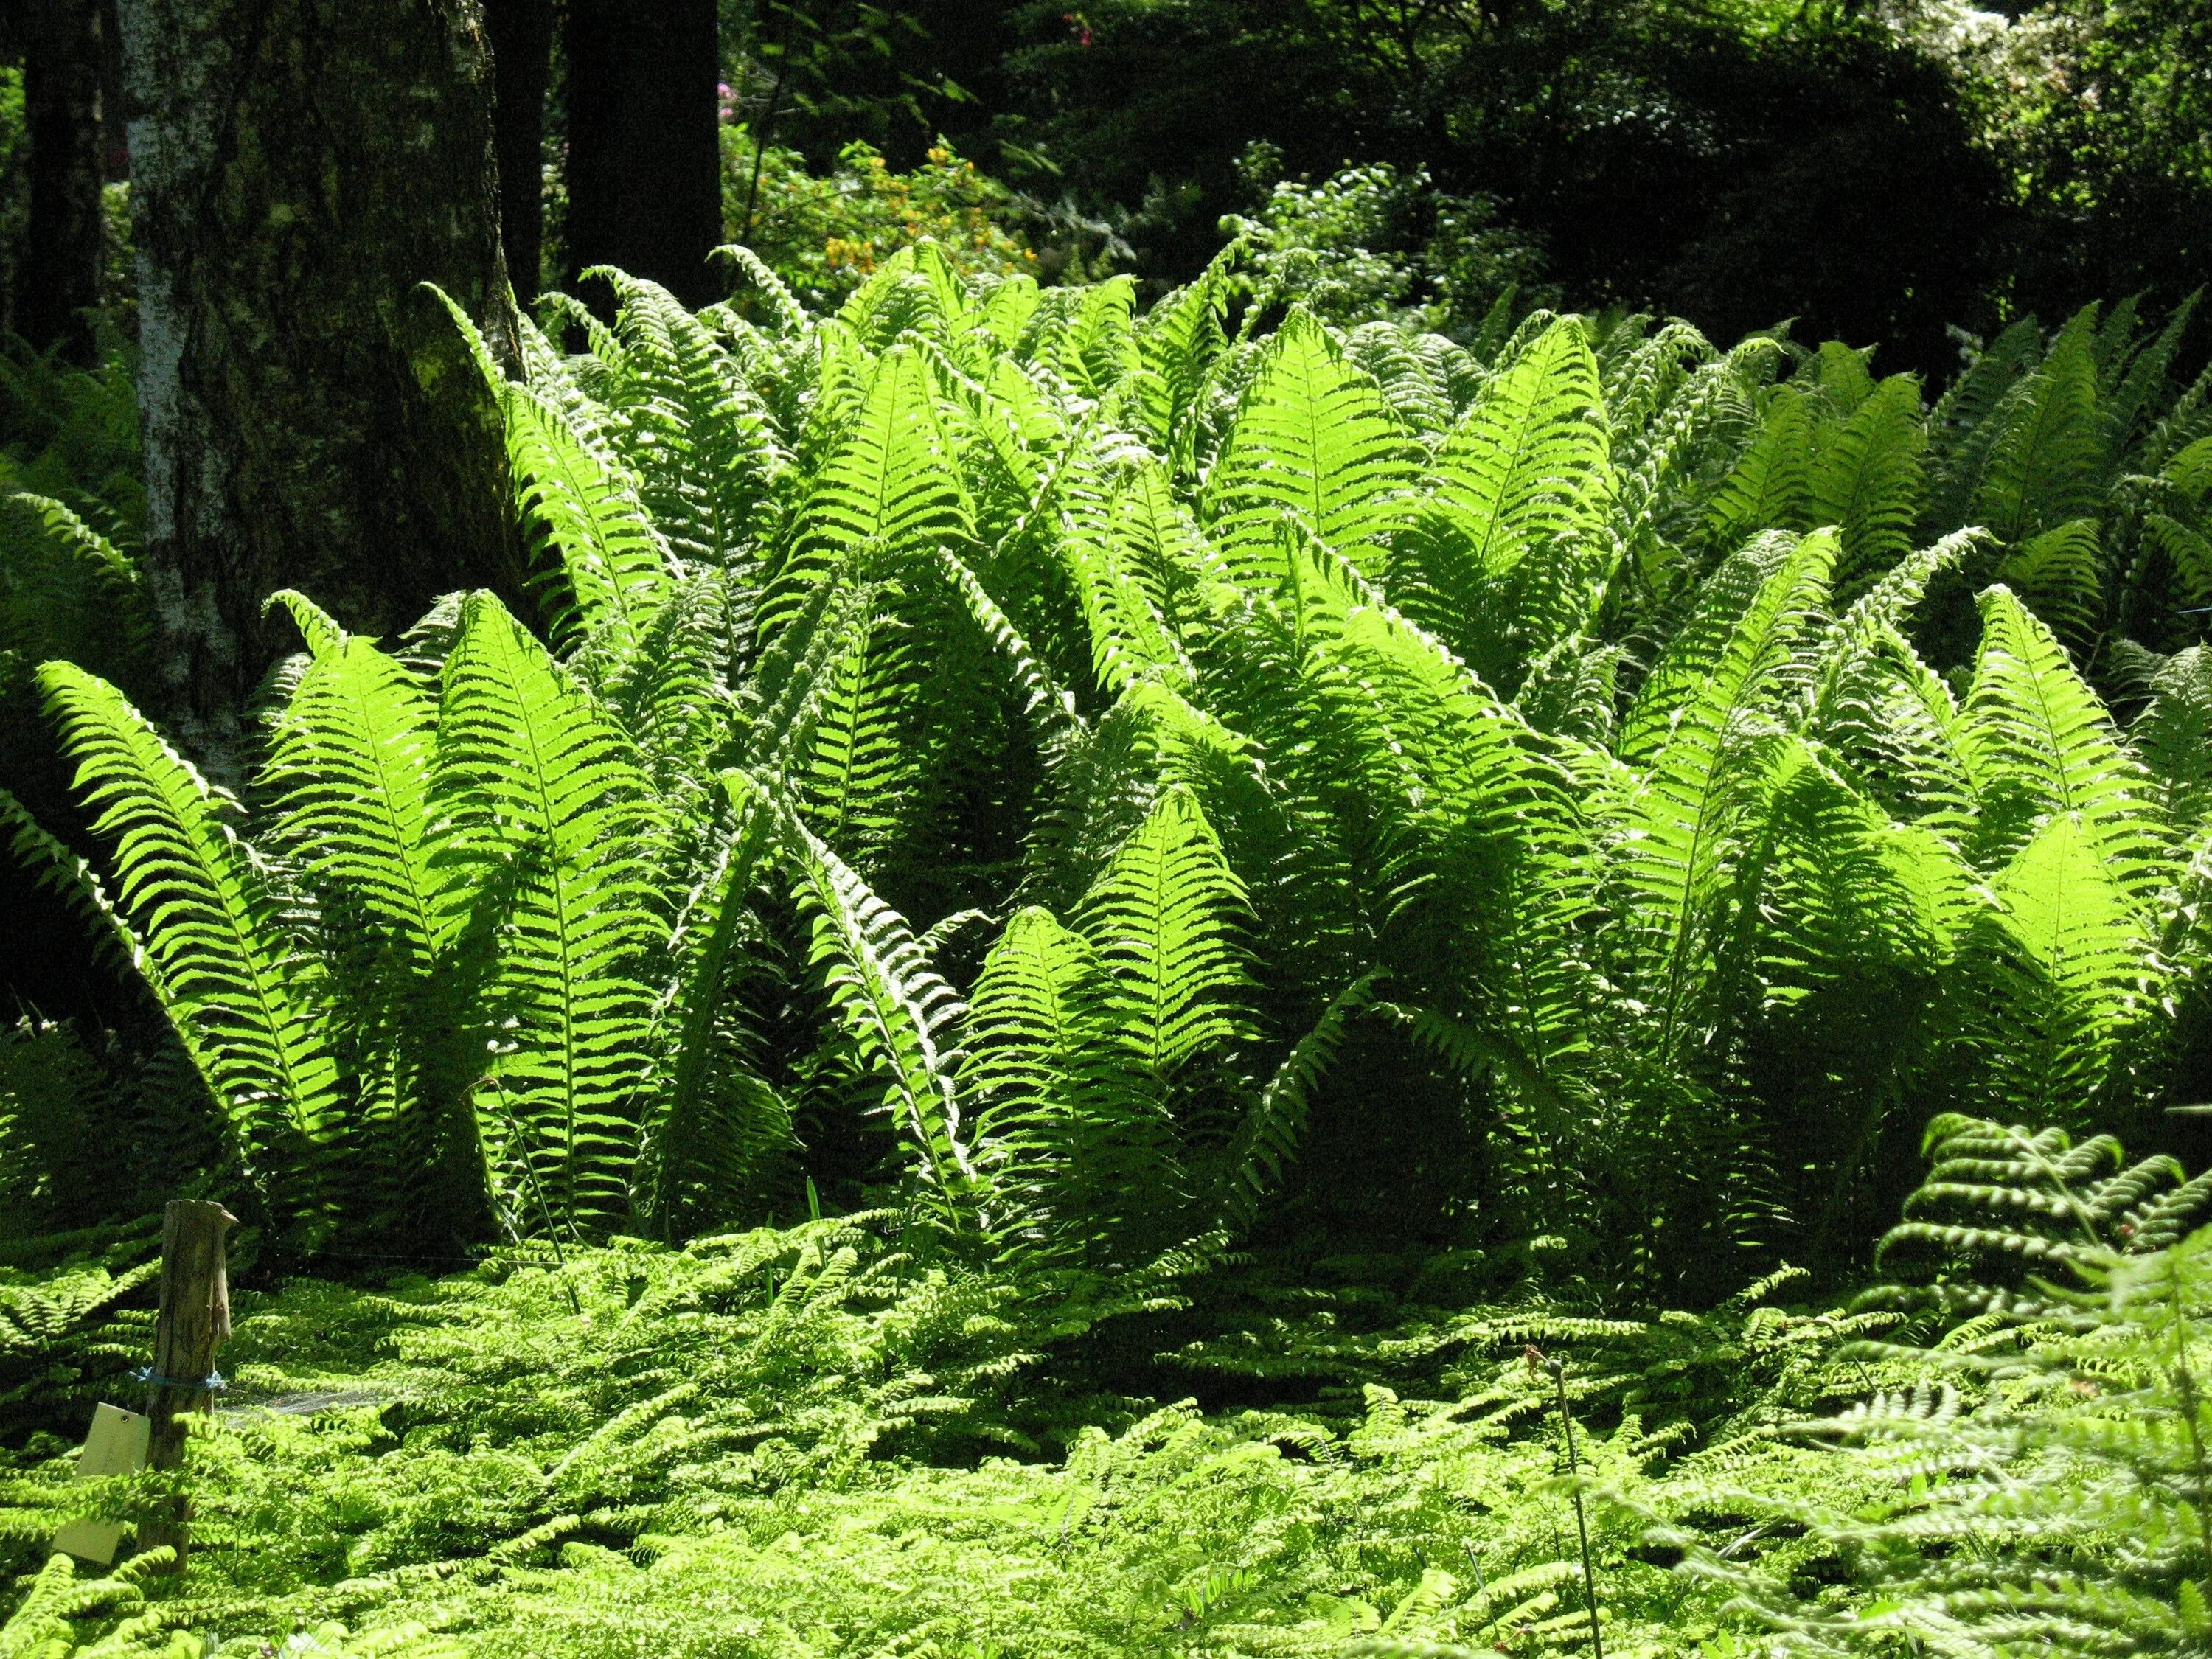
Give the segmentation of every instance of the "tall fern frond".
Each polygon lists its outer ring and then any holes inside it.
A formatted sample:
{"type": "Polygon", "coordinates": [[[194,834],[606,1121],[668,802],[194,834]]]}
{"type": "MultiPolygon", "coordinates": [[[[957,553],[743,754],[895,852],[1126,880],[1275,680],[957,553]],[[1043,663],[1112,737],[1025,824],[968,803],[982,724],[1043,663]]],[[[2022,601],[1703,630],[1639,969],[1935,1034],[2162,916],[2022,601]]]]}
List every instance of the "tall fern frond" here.
{"type": "Polygon", "coordinates": [[[477,1097],[486,1146],[503,1149],[494,1178],[512,1183],[514,1209],[534,1224],[543,1209],[562,1231],[609,1228],[626,1213],[653,1001],[643,976],[647,960],[665,941],[668,924],[644,854],[653,829],[648,787],[634,750],[615,724],[489,594],[477,593],[465,604],[460,635],[446,666],[428,811],[447,827],[435,861],[446,882],[441,935],[455,939],[480,920],[477,908],[504,892],[495,969],[485,994],[496,1045],[477,1097]]]}
{"type": "Polygon", "coordinates": [[[798,527],[763,610],[763,630],[770,637],[802,601],[805,592],[865,548],[879,548],[891,562],[919,557],[933,547],[972,540],[972,515],[950,441],[939,417],[929,363],[921,353],[903,344],[893,346],[876,366],[861,407],[817,474],[796,521],[798,527]]]}
{"type": "Polygon", "coordinates": [[[1341,1048],[1350,1022],[1371,1003],[1380,975],[1370,974],[1352,982],[1332,999],[1314,1026],[1297,1041],[1252,1103],[1223,1152],[1215,1202],[1221,1223],[1233,1232],[1248,1229],[1256,1218],[1267,1193],[1294,1157],[1304,1127],[1310,1095],[1341,1048]]]}
{"type": "Polygon", "coordinates": [[[1770,392],[1761,428],[1713,495],[1707,513],[1707,532],[1716,545],[1731,549],[1761,529],[1808,530],[1815,524],[1812,479],[1814,419],[1808,398],[1798,388],[1784,385],[1770,392]]]}
{"type": "Polygon", "coordinates": [[[276,722],[275,741],[263,781],[279,795],[277,836],[316,874],[359,901],[401,941],[400,959],[426,970],[439,929],[439,878],[432,866],[428,792],[436,707],[407,669],[370,641],[347,635],[300,595],[287,590],[271,599],[291,610],[311,647],[312,660],[276,722]]]}
{"type": "Polygon", "coordinates": [[[811,959],[824,975],[830,995],[865,1059],[884,1079],[884,1109],[909,1160],[912,1175],[939,1222],[956,1232],[968,1229],[975,1197],[976,1172],[961,1136],[957,1036],[965,1009],[958,995],[933,971],[909,927],[786,805],[770,800],[781,845],[813,920],[811,959]]]}
{"type": "Polygon", "coordinates": [[[2151,683],[2154,696],[2128,732],[2129,743],[2154,780],[2159,805],[2167,823],[2185,836],[2202,827],[2212,811],[2212,655],[2203,647],[2192,647],[2164,663],[2151,683]]]}
{"type": "Polygon", "coordinates": [[[1636,897],[1641,921],[1654,927],[1650,958],[1664,1040],[1673,1033],[1700,956],[1700,931],[1725,869],[1732,816],[1756,769],[1752,759],[1760,741],[1778,731],[1774,711],[1786,696],[1800,640],[1825,596],[1838,545],[1832,532],[1755,544],[1717,572],[1698,616],[1651,672],[1624,726],[1619,752],[1642,776],[1618,814],[1620,874],[1636,897]]]}
{"type": "Polygon", "coordinates": [[[582,274],[609,282],[617,295],[617,332],[625,353],[616,404],[627,426],[626,456],[641,475],[641,495],[654,525],[684,560],[726,568],[750,557],[753,532],[773,514],[771,491],[787,462],[770,414],[726,351],[708,330],[659,284],[599,266],[582,274]]]}
{"type": "Polygon", "coordinates": [[[1056,1214],[1085,1143],[1082,1091],[1083,992],[1097,974],[1097,956],[1083,936],[1066,928],[1045,908],[1031,905],[1015,913],[984,960],[969,1017],[962,1088],[974,1105],[977,1141],[985,1152],[999,1234],[1010,1247],[1048,1245],[1070,1218],[1056,1214]]]}
{"type": "Polygon", "coordinates": [[[2105,427],[2100,410],[2093,343],[2087,311],[2069,324],[2039,368],[2017,380],[1988,418],[1998,428],[1975,495],[1974,511],[2001,538],[2014,542],[2068,520],[2094,516],[2098,509],[2106,459],[2105,427]]]}
{"type": "Polygon", "coordinates": [[[1326,542],[1373,572],[1382,566],[1383,541],[1403,516],[1402,496],[1417,477],[1418,453],[1369,376],[1349,366],[1323,324],[1299,306],[1270,341],[1262,363],[1241,399],[1234,426],[1206,483],[1206,514],[1212,531],[1233,563],[1258,571],[1269,569],[1282,514],[1293,513],[1326,542]]]}
{"type": "Polygon", "coordinates": [[[2050,630],[2002,586],[1986,589],[1978,598],[1984,633],[1973,682],[1963,711],[1962,732],[1982,809],[1973,842],[1978,862],[2003,861],[2026,843],[2043,817],[2074,813],[2124,890],[2142,895],[2160,878],[2154,854],[2163,839],[2148,777],[2125,749],[2100,702],[2079,677],[2050,630]]]}
{"type": "Polygon", "coordinates": [[[1923,496],[1921,457],[1925,440],[1918,386],[1911,375],[1894,375],[1886,380],[1860,404],[1842,428],[1822,438],[1810,467],[1810,513],[1813,523],[1837,525],[1842,534],[1838,579],[1847,585],[1887,569],[1909,551],[1923,496]]]}
{"type": "Polygon", "coordinates": [[[640,1152],[632,1180],[635,1207],[647,1226],[665,1237],[675,1232],[694,1194],[708,1202],[726,1203],[743,1193],[764,1158],[792,1140],[788,1108],[719,1043],[717,1025],[735,952],[747,929],[746,900],[774,845],[775,813],[755,785],[739,771],[723,775],[736,819],[678,917],[667,951],[673,967],[657,1012],[654,1036],[654,1085],[639,1133],[640,1152]]]}
{"type": "Polygon", "coordinates": [[[2084,644],[2094,633],[2105,606],[2098,527],[2093,520],[2072,520],[2037,534],[2009,554],[1997,570],[1997,578],[2060,637],[2084,644]]]}
{"type": "Polygon", "coordinates": [[[669,550],[627,480],[611,462],[593,451],[553,407],[524,387],[509,386],[502,400],[509,457],[527,513],[541,528],[553,566],[541,574],[566,589],[556,610],[572,634],[607,630],[623,644],[633,644],[672,590],[669,550]]]}
{"type": "Polygon", "coordinates": [[[2010,948],[1999,955],[1996,995],[1978,1022],[1992,1105],[2033,1121],[2081,1121],[2118,1046],[2152,993],[2154,969],[2136,902],[2085,814],[2069,811],[2055,814],[1992,882],[2001,929],[2010,948]]]}
{"type": "Polygon", "coordinates": [[[1235,931],[1246,902],[1244,886],[1230,867],[1215,832],[1190,791],[1179,786],[1165,792],[1085,898],[1078,926],[1098,952],[1100,982],[1095,1015],[1103,1041],[1121,1054],[1133,1071],[1164,1094],[1183,1067],[1208,1048],[1235,1039],[1241,1032],[1236,996],[1248,981],[1235,931]]]}
{"type": "Polygon", "coordinates": [[[40,670],[40,683],[78,769],[78,787],[100,812],[94,831],[115,840],[121,908],[133,918],[157,969],[165,1008],[225,1112],[241,1153],[275,1214],[312,1214],[319,1200],[308,1151],[335,1138],[343,1127],[346,1091],[313,1016],[314,975],[283,927],[283,904],[261,863],[231,830],[210,787],[111,685],[68,663],[51,662],[40,670]],[[278,1188],[294,1179],[305,1183],[297,1192],[278,1188]]]}
{"type": "Polygon", "coordinates": [[[1594,548],[1587,544],[1607,518],[1613,486],[1607,416],[1596,362],[1579,320],[1566,318],[1547,326],[1511,368],[1491,378],[1431,463],[1432,485],[1466,541],[1470,566],[1492,581],[1521,572],[1509,602],[1525,627],[1545,631],[1534,642],[1541,649],[1576,608],[1575,586],[1594,574],[1594,548]]]}

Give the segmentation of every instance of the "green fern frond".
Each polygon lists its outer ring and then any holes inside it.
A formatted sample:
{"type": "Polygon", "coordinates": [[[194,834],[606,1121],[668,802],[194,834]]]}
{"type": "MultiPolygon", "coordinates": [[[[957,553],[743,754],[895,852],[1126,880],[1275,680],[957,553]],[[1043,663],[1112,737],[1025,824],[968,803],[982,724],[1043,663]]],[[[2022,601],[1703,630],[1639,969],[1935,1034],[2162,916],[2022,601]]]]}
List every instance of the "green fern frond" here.
{"type": "Polygon", "coordinates": [[[552,568],[566,589],[565,601],[557,607],[568,628],[579,634],[607,629],[623,644],[634,643],[672,590],[669,550],[621,471],[580,439],[556,409],[524,387],[510,386],[502,400],[510,465],[515,472],[524,509],[542,528],[552,568]]]}
{"type": "Polygon", "coordinates": [[[2104,587],[2096,522],[2075,519],[2040,532],[2010,553],[1997,570],[1997,578],[2060,637],[2082,642],[2094,634],[2104,608],[2104,587]]]}
{"type": "Polygon", "coordinates": [[[1348,365],[1325,326],[1299,306],[1270,341],[1258,371],[1245,391],[1224,449],[1208,477],[1206,499],[1208,526],[1234,566],[1257,575],[1272,571],[1279,518],[1293,514],[1328,544],[1373,570],[1381,568],[1383,542],[1404,515],[1401,499],[1417,477],[1418,454],[1369,377],[1348,365]]]}
{"type": "Polygon", "coordinates": [[[2066,326],[2039,367],[2015,382],[1988,418],[1997,428],[1974,497],[1974,511],[2001,538],[2012,543],[2066,520],[2095,515],[2107,459],[2091,333],[2086,325],[2094,316],[2087,311],[2066,326]]]}
{"type": "Polygon", "coordinates": [[[2081,1121],[2117,1048],[2152,994],[2157,973],[2137,908],[2126,884],[2112,868],[2107,847],[2080,813],[2055,814],[1992,883],[2000,926],[2009,945],[1999,976],[2000,994],[1990,1008],[1993,1029],[1981,1044],[1992,1073],[1988,1085],[2005,1109],[2035,1121],[2081,1121]]]}
{"type": "Polygon", "coordinates": [[[1312,1028],[1297,1041],[1252,1103],[1224,1152],[1215,1203],[1221,1223],[1234,1233],[1249,1228],[1256,1218],[1267,1190],[1295,1156],[1312,1092],[1344,1042],[1347,1024],[1372,1002],[1380,974],[1367,974],[1333,997],[1312,1028]]]}
{"type": "Polygon", "coordinates": [[[1821,437],[1809,470],[1809,512],[1813,523],[1835,525],[1841,530],[1838,580],[1848,584],[1888,569],[1909,551],[1923,494],[1921,455],[1926,444],[1918,386],[1911,375],[1890,376],[1861,402],[1841,428],[1821,437]]]}
{"type": "Polygon", "coordinates": [[[1579,320],[1567,319],[1551,324],[1511,368],[1492,377],[1431,463],[1433,486],[1466,536],[1472,568],[1495,580],[1528,565],[1529,593],[1516,596],[1514,609],[1522,617],[1547,616],[1566,601],[1546,597],[1554,588],[1562,595],[1590,570],[1589,540],[1605,520],[1613,486],[1606,408],[1595,360],[1579,320]]]}
{"type": "Polygon", "coordinates": [[[2050,631],[2007,589],[1991,586],[1978,597],[1984,629],[1981,653],[1963,713],[1962,737],[1982,807],[1974,843],[1978,862],[2005,859],[2026,842],[2045,814],[2075,814],[2114,878],[2130,893],[2142,894],[2160,878],[2155,851],[2164,840],[2149,779],[2125,749],[2100,701],[2079,677],[2050,631]]]}
{"type": "Polygon", "coordinates": [[[773,515],[773,491],[788,461],[769,413],[729,355],[707,329],[659,285],[598,266],[581,275],[611,283],[618,299],[616,328],[624,360],[613,402],[626,427],[625,454],[640,475],[640,495],[653,524],[685,561],[725,568],[750,559],[754,533],[773,515]]]}
{"type": "Polygon", "coordinates": [[[1786,384],[1771,392],[1759,433],[1714,495],[1707,514],[1707,532],[1716,545],[1732,548],[1762,529],[1808,530],[1814,526],[1813,465],[1814,417],[1805,393],[1786,384]]]}
{"type": "Polygon", "coordinates": [[[158,989],[167,1013],[225,1112],[243,1156],[276,1213],[312,1214],[319,1201],[307,1151],[334,1139],[343,1127],[346,1091],[313,1017],[314,975],[284,929],[282,902],[264,867],[230,828],[210,787],[112,687],[70,664],[56,662],[42,666],[40,678],[88,804],[100,810],[95,832],[115,839],[121,910],[132,917],[160,973],[158,989]],[[296,1179],[303,1188],[280,1192],[276,1183],[296,1179]]]}
{"type": "Polygon", "coordinates": [[[1048,1244],[1067,1218],[1056,1214],[1084,1146],[1079,1085],[1084,989],[1097,974],[1097,958],[1089,944],[1041,906],[1017,911],[986,957],[969,1016],[962,1087],[975,1105],[977,1145],[985,1149],[994,1202],[1000,1212],[995,1231],[1010,1243],[1048,1244]]]}
{"type": "Polygon", "coordinates": [[[271,597],[291,611],[309,643],[313,659],[275,723],[275,740],[263,782],[278,796],[276,835],[316,874],[360,902],[402,941],[401,959],[426,970],[439,932],[440,882],[433,866],[428,793],[436,708],[406,668],[370,641],[349,636],[301,597],[288,590],[271,597]]]}
{"type": "Polygon", "coordinates": [[[2212,811],[2212,654],[2203,647],[2191,647],[2162,664],[2150,684],[2154,696],[2128,731],[2128,742],[2153,778],[2158,805],[2166,822],[2185,836],[2200,828],[2212,811]]]}
{"type": "Polygon", "coordinates": [[[649,1108],[640,1126],[639,1152],[632,1180],[635,1208],[649,1226],[666,1238],[678,1226],[688,1188],[698,1188],[725,1204],[744,1190],[765,1157],[792,1142],[788,1107],[718,1043],[717,1024],[734,954],[747,929],[746,899],[767,859],[773,841],[774,811],[743,773],[722,775],[737,819],[678,917],[667,949],[673,968],[655,1021],[655,1075],[649,1108]]]}
{"type": "Polygon", "coordinates": [[[1102,979],[1096,1017],[1104,1040],[1125,1055],[1133,1071],[1164,1092],[1186,1065],[1211,1047],[1236,1039],[1241,1030],[1234,998],[1248,981],[1234,932],[1247,896],[1193,793],[1179,786],[1165,792],[1085,897],[1077,924],[1098,953],[1102,979]]]}
{"type": "Polygon", "coordinates": [[[1672,1034],[1700,952],[1700,928],[1725,872],[1734,815],[1758,771],[1755,757],[1778,729],[1775,712],[1788,696],[1800,641],[1826,593],[1838,546],[1833,532],[1756,543],[1717,572],[1696,615],[1650,674],[1625,722],[1618,753],[1643,775],[1618,813],[1618,872],[1636,898],[1641,923],[1655,927],[1651,964],[1665,1033],[1672,1034]]]}
{"type": "Polygon", "coordinates": [[[812,961],[824,975],[830,994],[867,1062],[884,1075],[884,1108],[906,1150],[924,1197],[942,1224],[956,1232],[966,1230],[975,1196],[976,1173],[961,1135],[957,1087],[959,1051],[953,1044],[965,1009],[957,994],[932,970],[908,927],[785,805],[763,795],[774,811],[778,839],[813,919],[812,961]]]}
{"type": "Polygon", "coordinates": [[[643,979],[647,960],[665,944],[669,925],[644,854],[653,829],[647,784],[632,747],[611,720],[490,594],[475,593],[465,605],[461,634],[446,667],[428,810],[445,828],[434,865],[446,881],[441,942],[481,923],[478,907],[501,898],[496,966],[484,994],[496,1046],[477,1095],[483,1142],[496,1152],[495,1180],[514,1182],[514,1208],[535,1225],[543,1209],[561,1230],[606,1228],[625,1214],[643,1084],[649,1070],[653,997],[643,979]]]}
{"type": "Polygon", "coordinates": [[[865,550],[878,549],[891,562],[920,557],[933,546],[972,541],[972,516],[953,451],[938,414],[929,363],[916,349],[896,344],[877,364],[858,412],[815,477],[798,519],[795,537],[776,574],[775,588],[763,605],[762,629],[769,639],[801,602],[805,592],[865,550]]]}
{"type": "Polygon", "coordinates": [[[726,258],[737,266],[762,291],[780,328],[787,333],[804,333],[810,321],[807,313],[778,275],[752,249],[735,243],[716,246],[711,257],[726,258]]]}

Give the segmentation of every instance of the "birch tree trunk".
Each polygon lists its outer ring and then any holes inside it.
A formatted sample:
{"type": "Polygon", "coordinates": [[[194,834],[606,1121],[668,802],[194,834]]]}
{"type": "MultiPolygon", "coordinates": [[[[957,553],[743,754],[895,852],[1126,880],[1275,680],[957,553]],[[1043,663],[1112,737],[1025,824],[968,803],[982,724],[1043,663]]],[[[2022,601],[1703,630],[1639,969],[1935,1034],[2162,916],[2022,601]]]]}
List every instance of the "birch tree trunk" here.
{"type": "Polygon", "coordinates": [[[496,359],[512,363],[519,342],[499,234],[488,51],[477,0],[121,0],[140,314],[140,407],[149,489],[145,567],[165,635],[159,674],[176,732],[219,776],[235,770],[244,729],[239,710],[270,665],[297,641],[261,609],[272,590],[299,587],[354,630],[386,636],[404,629],[441,592],[468,585],[519,590],[520,560],[493,410],[440,307],[416,285],[434,283],[483,325],[496,359]]]}

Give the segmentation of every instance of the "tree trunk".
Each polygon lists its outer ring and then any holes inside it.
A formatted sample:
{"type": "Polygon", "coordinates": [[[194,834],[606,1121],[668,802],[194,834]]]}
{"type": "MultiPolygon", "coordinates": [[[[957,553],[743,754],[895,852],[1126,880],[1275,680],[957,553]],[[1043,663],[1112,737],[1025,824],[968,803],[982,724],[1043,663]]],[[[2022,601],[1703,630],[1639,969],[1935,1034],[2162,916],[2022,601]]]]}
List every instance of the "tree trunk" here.
{"type": "Polygon", "coordinates": [[[240,708],[270,664],[297,641],[261,610],[273,589],[299,587],[355,630],[385,636],[406,627],[442,592],[477,584],[517,592],[521,562],[494,411],[441,307],[415,285],[432,282],[483,325],[495,360],[512,364],[520,345],[498,233],[488,51],[476,0],[122,0],[140,313],[140,403],[149,495],[143,562],[164,635],[158,674],[179,736],[221,776],[242,761],[240,708]]]}
{"type": "Polygon", "coordinates": [[[25,243],[28,256],[20,278],[14,327],[40,350],[63,341],[68,356],[86,362],[91,354],[91,332],[81,313],[99,303],[102,260],[101,179],[100,138],[100,10],[98,0],[32,0],[22,21],[28,158],[28,198],[25,243]]]}
{"type": "Polygon", "coordinates": [[[570,277],[595,264],[610,264],[660,283],[689,305],[704,304],[718,295],[708,256],[722,240],[719,151],[717,6],[708,0],[569,0],[565,35],[568,135],[567,239],[570,277]]]}
{"type": "Polygon", "coordinates": [[[492,48],[495,90],[494,123],[501,190],[500,228],[510,280],[518,300],[526,305],[538,292],[543,247],[543,146],[553,23],[552,0],[484,0],[484,18],[492,48]]]}

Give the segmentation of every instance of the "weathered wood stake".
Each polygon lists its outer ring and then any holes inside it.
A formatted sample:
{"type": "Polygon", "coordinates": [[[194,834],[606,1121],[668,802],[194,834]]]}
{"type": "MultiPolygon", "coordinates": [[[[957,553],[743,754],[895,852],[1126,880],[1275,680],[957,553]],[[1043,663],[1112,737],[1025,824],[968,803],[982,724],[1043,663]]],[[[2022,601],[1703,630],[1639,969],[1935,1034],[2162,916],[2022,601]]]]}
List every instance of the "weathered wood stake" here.
{"type": "MultiPolygon", "coordinates": [[[[226,1233],[237,1221],[218,1203],[177,1199],[166,1206],[159,1311],[146,1413],[149,1420],[149,1468],[172,1470],[181,1464],[186,1434],[179,1413],[211,1410],[216,1350],[230,1334],[226,1257],[226,1233]]],[[[178,1553],[171,1571],[182,1571],[188,1543],[189,1500],[179,1495],[138,1528],[138,1546],[142,1551],[167,1545],[178,1553]]]]}

